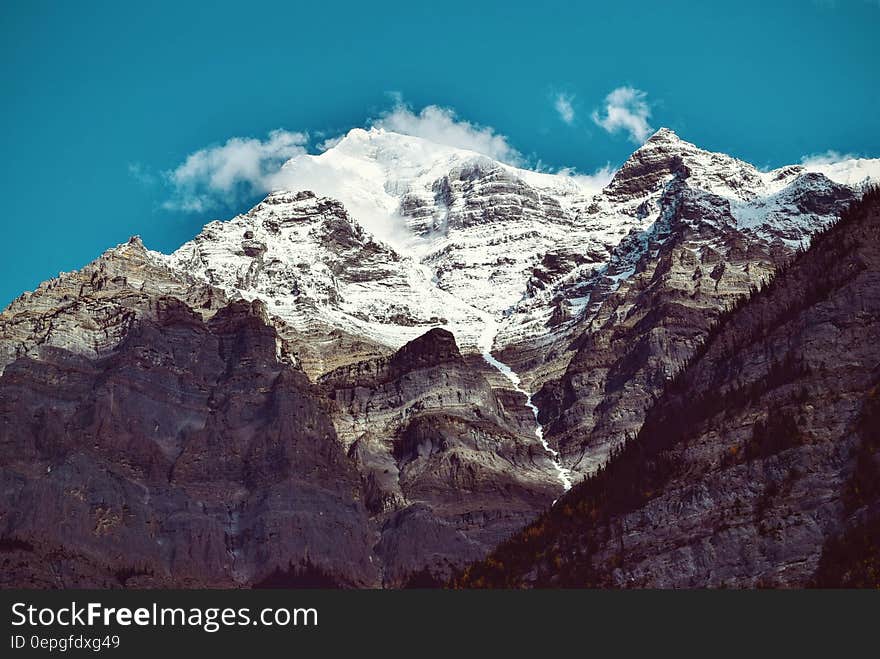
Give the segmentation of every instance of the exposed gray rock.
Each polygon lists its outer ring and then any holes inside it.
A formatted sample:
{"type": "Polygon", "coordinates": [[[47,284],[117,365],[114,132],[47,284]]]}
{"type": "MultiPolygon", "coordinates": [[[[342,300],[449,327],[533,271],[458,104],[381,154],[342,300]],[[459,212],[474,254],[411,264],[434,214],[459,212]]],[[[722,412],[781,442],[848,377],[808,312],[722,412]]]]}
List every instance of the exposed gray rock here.
{"type": "Polygon", "coordinates": [[[361,498],[359,474],[339,443],[319,391],[301,372],[277,359],[276,336],[261,304],[233,303],[205,322],[185,304],[171,298],[158,298],[156,320],[140,319],[113,353],[93,360],[56,347],[45,350],[39,361],[23,356],[8,366],[0,379],[0,474],[4,503],[0,512],[0,535],[14,550],[3,555],[3,585],[47,587],[178,586],[236,586],[257,584],[279,570],[319,569],[331,575],[337,585],[368,586],[379,584],[379,573],[372,559],[373,531],[361,498]]]}
{"type": "Polygon", "coordinates": [[[382,561],[386,586],[404,585],[413,574],[426,571],[437,580],[447,579],[451,570],[485,553],[552,503],[562,490],[552,477],[553,468],[527,420],[522,400],[498,394],[478,369],[462,359],[453,336],[445,330],[433,330],[403,347],[391,357],[367,361],[334,370],[320,380],[336,404],[334,419],[339,435],[362,472],[366,505],[381,524],[382,539],[376,549],[382,561]]]}
{"type": "Polygon", "coordinates": [[[813,584],[877,586],[876,570],[880,562],[880,501],[878,447],[880,372],[880,196],[876,190],[763,290],[726,316],[686,367],[651,408],[640,431],[599,474],[571,491],[555,508],[466,574],[461,585],[494,586],[712,587],[802,587],[813,584]]]}

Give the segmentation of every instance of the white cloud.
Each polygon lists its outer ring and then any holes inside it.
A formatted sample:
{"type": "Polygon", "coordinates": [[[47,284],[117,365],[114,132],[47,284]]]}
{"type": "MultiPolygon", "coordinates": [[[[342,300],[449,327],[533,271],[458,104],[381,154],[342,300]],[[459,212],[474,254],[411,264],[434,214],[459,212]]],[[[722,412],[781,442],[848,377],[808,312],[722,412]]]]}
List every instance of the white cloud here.
{"type": "Polygon", "coordinates": [[[606,165],[598,169],[593,174],[572,174],[573,178],[591,193],[596,194],[609,184],[617,170],[610,163],[606,163],[606,165]]]}
{"type": "Polygon", "coordinates": [[[495,132],[493,128],[479,125],[458,118],[453,109],[432,105],[424,107],[420,112],[416,113],[397,96],[394,108],[373,122],[374,126],[392,131],[422,138],[441,144],[474,151],[511,165],[522,165],[526,159],[510,145],[506,137],[495,132]]]}
{"type": "MultiPolygon", "coordinates": [[[[290,185],[295,173],[295,184],[301,189],[306,182],[326,195],[325,188],[345,184],[344,180],[324,181],[325,171],[312,171],[313,163],[306,159],[297,159],[297,166],[281,171],[284,163],[307,152],[308,134],[277,130],[270,133],[266,140],[233,137],[221,145],[204,148],[192,153],[176,168],[163,174],[172,189],[171,197],[162,205],[167,209],[194,212],[203,212],[237,202],[244,196],[268,192],[290,185]]],[[[459,119],[453,109],[431,105],[416,113],[404,103],[399,95],[393,95],[394,107],[371,122],[372,126],[423,138],[441,144],[471,150],[512,165],[525,165],[525,158],[501,135],[492,128],[459,119]]],[[[345,135],[325,139],[315,147],[322,152],[334,147],[345,135]]],[[[139,179],[140,170],[132,169],[132,175],[139,179]]]]}
{"type": "Polygon", "coordinates": [[[801,163],[806,166],[810,166],[834,164],[843,161],[857,158],[857,154],[847,153],[842,153],[835,150],[828,150],[824,152],[816,153],[805,156],[801,159],[801,163]]]}
{"type": "Polygon", "coordinates": [[[610,182],[617,170],[610,163],[606,163],[606,165],[599,168],[591,174],[585,174],[577,172],[574,168],[562,168],[550,173],[569,177],[575,181],[589,194],[594,194],[600,192],[610,182]]]}
{"type": "Polygon", "coordinates": [[[128,169],[130,176],[143,185],[148,186],[152,186],[156,181],[156,179],[152,172],[140,163],[135,162],[128,165],[128,169]]]}
{"type": "Polygon", "coordinates": [[[408,235],[405,218],[398,214],[399,199],[390,194],[385,188],[386,179],[377,168],[357,158],[346,157],[334,158],[332,153],[293,158],[268,179],[267,188],[271,190],[309,190],[320,196],[330,197],[342,202],[348,212],[365,228],[374,235],[398,248],[404,247],[403,238],[408,235]]]}
{"type": "Polygon", "coordinates": [[[615,133],[621,131],[627,132],[630,140],[639,144],[645,141],[653,131],[648,121],[651,115],[651,110],[646,98],[646,93],[640,90],[626,86],[615,89],[606,96],[604,107],[596,110],[592,114],[592,118],[595,123],[610,133],[615,133]]]}
{"type": "MultiPolygon", "coordinates": [[[[165,209],[202,213],[239,203],[246,197],[282,189],[310,189],[319,194],[344,199],[350,211],[372,230],[397,212],[398,199],[380,187],[374,190],[372,170],[352,165],[345,159],[326,159],[308,155],[309,136],[305,133],[280,130],[271,131],[266,139],[234,137],[221,144],[200,149],[191,154],[174,169],[164,172],[161,178],[170,189],[170,198],[162,204],[165,209]]],[[[441,144],[470,150],[514,166],[529,167],[529,161],[494,129],[460,119],[452,108],[430,105],[416,112],[398,96],[393,94],[394,106],[367,125],[422,138],[441,144]]],[[[598,191],[609,182],[614,172],[609,164],[591,174],[580,174],[569,168],[555,172],[571,177],[586,189],[598,191]]],[[[314,145],[314,150],[323,153],[337,145],[344,135],[327,138],[327,134],[315,133],[322,141],[314,145]]],[[[150,174],[139,165],[130,165],[130,174],[145,184],[150,182],[150,174]]],[[[573,96],[560,96],[570,107],[573,96]]],[[[534,171],[544,170],[539,162],[534,171]]],[[[561,111],[563,121],[569,115],[561,111]]]]}
{"type": "Polygon", "coordinates": [[[564,93],[560,93],[556,95],[554,102],[554,107],[557,112],[564,123],[571,125],[575,118],[575,112],[572,103],[574,97],[572,95],[564,93]]]}
{"type": "Polygon", "coordinates": [[[308,136],[303,133],[280,130],[271,131],[266,140],[236,137],[231,138],[222,145],[203,148],[189,155],[184,162],[174,169],[165,173],[165,177],[173,189],[172,197],[162,205],[169,209],[196,212],[203,212],[221,205],[235,202],[244,194],[270,192],[272,179],[284,162],[293,157],[305,153],[308,136]]]}
{"type": "Polygon", "coordinates": [[[345,134],[341,134],[336,136],[324,139],[316,145],[318,151],[321,152],[327,151],[335,146],[345,138],[345,134]]]}

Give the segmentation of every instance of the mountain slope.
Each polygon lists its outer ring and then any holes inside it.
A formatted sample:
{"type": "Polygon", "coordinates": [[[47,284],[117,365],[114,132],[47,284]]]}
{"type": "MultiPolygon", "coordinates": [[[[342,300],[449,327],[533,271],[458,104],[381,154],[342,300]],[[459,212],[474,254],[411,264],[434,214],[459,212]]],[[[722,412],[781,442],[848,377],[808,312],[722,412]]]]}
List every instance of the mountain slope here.
{"type": "MultiPolygon", "coordinates": [[[[596,311],[573,344],[576,350],[560,380],[545,383],[536,399],[543,412],[541,419],[571,468],[588,475],[604,462],[613,448],[638,431],[646,408],[682,362],[689,358],[720,312],[767,279],[793,255],[792,244],[809,242],[810,232],[823,227],[857,198],[850,189],[810,174],[799,176],[782,191],[801,200],[798,213],[781,215],[772,223],[764,223],[759,229],[741,228],[731,200],[702,189],[691,170],[682,164],[673,174],[657,201],[661,214],[648,231],[623,241],[611,257],[610,268],[632,274],[621,280],[616,290],[606,294],[594,289],[596,311]]],[[[626,180],[618,177],[609,189],[627,186],[626,180]]]]}
{"type": "Polygon", "coordinates": [[[4,586],[33,587],[228,587],[260,583],[278,571],[300,575],[305,584],[313,568],[331,575],[335,585],[375,586],[380,578],[371,558],[373,535],[366,510],[360,500],[358,472],[335,439],[334,429],[318,389],[296,368],[277,359],[277,338],[260,303],[235,302],[205,321],[175,298],[158,298],[155,318],[138,320],[115,351],[91,360],[58,347],[45,350],[38,361],[26,356],[8,365],[0,379],[0,479],[3,498],[0,521],[4,586]]]}
{"type": "Polygon", "coordinates": [[[485,554],[552,504],[573,479],[589,476],[642,425],[645,411],[677,367],[691,357],[719,314],[787,262],[802,243],[856,200],[878,160],[828,166],[821,172],[794,166],[766,173],[728,156],[706,152],[663,129],[636,151],[601,192],[585,187],[581,178],[520,170],[477,154],[385,131],[353,131],[324,154],[290,160],[279,179],[288,186],[233,220],[212,223],[170,256],[147,250],[137,238],[109,251],[77,273],[65,273],[18,299],[0,315],[0,396],[8,487],[0,514],[0,543],[11,550],[12,579],[22,583],[113,584],[116,572],[145,585],[407,585],[435,583],[485,554]],[[198,569],[168,559],[204,542],[209,559],[198,569]],[[80,476],[95,484],[80,506],[63,497],[80,476]],[[177,505],[188,511],[203,496],[210,507],[182,517],[171,514],[177,505]],[[72,520],[64,534],[41,533],[63,517],[72,520]],[[222,328],[244,326],[230,348],[222,328]],[[325,522],[337,525],[332,549],[325,522]],[[137,559],[132,566],[118,558],[129,550],[137,559]],[[21,512],[39,499],[32,515],[21,512]]]}
{"type": "MultiPolygon", "coordinates": [[[[276,180],[287,192],[274,193],[248,213],[225,223],[214,222],[168,259],[171,266],[192,272],[233,297],[264,300],[276,315],[306,334],[331,326],[395,349],[434,326],[449,329],[466,352],[478,351],[482,329],[489,320],[501,323],[496,347],[534,343],[533,350],[546,350],[579,323],[587,322],[605,295],[631,274],[641,239],[631,240],[630,253],[621,254],[622,239],[650,234],[664,213],[664,189],[687,169],[689,187],[711,195],[728,209],[724,229],[741,234],[746,241],[776,241],[793,250],[840,211],[840,204],[814,204],[835,185],[825,176],[796,165],[765,173],[728,156],[705,152],[663,128],[636,152],[601,192],[582,183],[583,178],[518,169],[476,153],[378,129],[355,129],[319,156],[301,155],[286,163],[276,180]]],[[[877,169],[875,160],[833,170],[849,182],[877,169]]],[[[521,363],[526,371],[537,366],[535,358],[521,363]]]]}
{"type": "Polygon", "coordinates": [[[207,318],[228,301],[223,292],[181,271],[168,267],[163,261],[163,255],[147,250],[138,237],[133,237],[129,242],[111,249],[80,271],[62,274],[44,283],[35,291],[23,294],[0,313],[0,371],[18,356],[30,356],[38,359],[42,350],[51,347],[63,348],[84,356],[98,357],[115,348],[138,319],[155,317],[154,304],[156,297],[166,295],[184,300],[207,318]]]}
{"type": "Polygon", "coordinates": [[[54,345],[42,347],[38,357],[20,356],[0,376],[0,472],[0,556],[6,585],[37,587],[173,587],[297,585],[400,587],[416,577],[436,582],[487,553],[504,538],[540,513],[562,492],[547,454],[534,436],[531,416],[516,397],[492,388],[481,370],[463,359],[450,333],[435,328],[390,355],[339,367],[313,384],[287,354],[262,302],[235,301],[205,319],[176,297],[160,296],[150,300],[151,315],[136,318],[115,346],[90,357],[54,345]]]}
{"type": "Polygon", "coordinates": [[[880,367],[880,192],[874,190],[767,287],[724,317],[684,370],[653,405],[639,433],[597,475],[569,493],[552,510],[463,575],[461,586],[747,587],[862,584],[873,583],[869,566],[877,564],[877,520],[880,516],[877,407],[880,367]]]}
{"type": "Polygon", "coordinates": [[[333,417],[341,442],[361,472],[365,502],[382,534],[376,549],[383,571],[383,584],[399,587],[415,574],[442,581],[467,562],[486,555],[499,542],[539,514],[561,493],[551,462],[535,436],[533,421],[515,396],[492,387],[485,377],[488,367],[479,368],[463,359],[451,333],[436,328],[407,344],[389,358],[380,358],[338,368],[319,380],[333,403],[333,417]]]}

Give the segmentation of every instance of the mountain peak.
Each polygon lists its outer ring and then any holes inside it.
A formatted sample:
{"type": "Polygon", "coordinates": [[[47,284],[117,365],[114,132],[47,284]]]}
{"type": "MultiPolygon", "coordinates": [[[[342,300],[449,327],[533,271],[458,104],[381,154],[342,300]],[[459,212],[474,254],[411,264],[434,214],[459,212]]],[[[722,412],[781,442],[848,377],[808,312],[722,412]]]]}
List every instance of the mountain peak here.
{"type": "Polygon", "coordinates": [[[766,186],[759,172],[753,165],[723,153],[709,151],[679,137],[673,130],[664,127],[655,132],[642,146],[633,153],[616,174],[609,187],[612,197],[636,199],[653,190],[673,176],[681,176],[688,179],[690,185],[721,196],[735,198],[745,201],[767,192],[766,186]]]}
{"type": "Polygon", "coordinates": [[[692,143],[683,139],[673,130],[665,127],[661,127],[652,135],[645,142],[640,148],[635,151],[633,155],[646,151],[682,152],[699,153],[709,153],[692,143]]]}
{"type": "Polygon", "coordinates": [[[683,140],[672,130],[664,127],[658,130],[639,148],[632,154],[614,176],[608,190],[614,197],[637,197],[645,194],[674,173],[681,170],[684,160],[692,160],[693,156],[705,153],[694,145],[683,140]]]}
{"type": "MultiPolygon", "coordinates": [[[[329,147],[324,153],[336,150],[341,151],[360,150],[375,140],[387,134],[393,136],[397,136],[397,134],[389,133],[382,128],[372,127],[368,129],[357,127],[350,130],[345,134],[339,137],[333,142],[329,143],[329,147]]],[[[400,139],[406,136],[399,135],[400,139]]]]}
{"type": "Polygon", "coordinates": [[[329,148],[322,155],[333,157],[337,154],[343,154],[350,157],[382,161],[395,166],[407,166],[430,167],[438,160],[453,157],[464,159],[481,155],[470,150],[445,144],[423,137],[393,131],[382,127],[373,126],[369,128],[354,128],[336,141],[329,144],[329,148]]]}
{"type": "Polygon", "coordinates": [[[672,129],[665,127],[661,127],[650,137],[648,138],[647,142],[679,142],[683,141],[672,129]]]}

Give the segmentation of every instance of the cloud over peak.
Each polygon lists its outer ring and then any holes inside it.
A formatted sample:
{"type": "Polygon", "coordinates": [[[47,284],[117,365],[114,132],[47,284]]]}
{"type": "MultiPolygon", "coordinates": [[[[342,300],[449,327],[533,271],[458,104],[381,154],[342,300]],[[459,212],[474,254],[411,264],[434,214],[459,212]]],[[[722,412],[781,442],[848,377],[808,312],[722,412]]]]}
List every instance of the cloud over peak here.
{"type": "Polygon", "coordinates": [[[460,119],[452,109],[435,105],[426,106],[420,112],[415,112],[398,97],[394,107],[372,122],[373,126],[408,135],[423,138],[440,144],[474,151],[510,165],[523,165],[525,160],[521,153],[511,146],[506,137],[498,133],[492,128],[460,119]]]}
{"type": "Polygon", "coordinates": [[[554,107],[563,122],[570,125],[574,122],[575,116],[575,112],[572,103],[574,98],[573,95],[565,93],[557,93],[554,102],[554,107]]]}
{"type": "Polygon", "coordinates": [[[595,109],[591,116],[594,123],[610,133],[625,132],[630,140],[635,143],[640,144],[646,140],[653,131],[648,121],[651,115],[651,109],[645,92],[628,86],[622,86],[613,90],[606,96],[603,107],[595,109]]]}
{"type": "Polygon", "coordinates": [[[172,197],[163,204],[166,209],[199,212],[206,211],[225,203],[232,203],[243,193],[262,193],[271,190],[271,181],[284,162],[298,155],[306,153],[308,134],[278,129],[271,131],[265,140],[237,137],[230,138],[223,144],[200,149],[191,154],[177,167],[163,174],[172,188],[172,197]]]}
{"type": "Polygon", "coordinates": [[[579,173],[576,169],[570,168],[562,168],[552,173],[570,177],[575,181],[589,194],[595,194],[599,192],[609,184],[617,170],[609,163],[607,163],[590,174],[579,173]]]}
{"type": "MultiPolygon", "coordinates": [[[[345,137],[318,132],[312,142],[308,133],[279,129],[270,132],[264,139],[249,137],[233,137],[222,143],[202,148],[190,154],[174,168],[155,176],[138,164],[130,165],[130,174],[143,184],[164,183],[170,194],[162,206],[167,210],[204,213],[233,206],[247,199],[279,189],[310,189],[332,196],[340,191],[335,187],[346,184],[346,178],[331,177],[308,156],[310,151],[320,153],[336,146],[345,137]]],[[[432,104],[416,111],[398,95],[392,95],[393,106],[365,125],[424,139],[450,147],[473,151],[509,165],[543,171],[550,171],[524,157],[505,136],[493,128],[460,118],[452,108],[432,104]]],[[[609,130],[624,128],[643,139],[651,130],[646,121],[627,119],[616,107],[625,105],[634,113],[649,114],[641,92],[622,87],[608,95],[608,109],[604,118],[595,120],[609,130]]],[[[558,169],[555,173],[571,176],[586,189],[597,190],[607,184],[613,173],[609,165],[591,174],[579,174],[571,169],[558,169]]],[[[571,93],[559,93],[554,98],[554,105],[563,122],[572,125],[576,116],[571,93]]]]}
{"type": "Polygon", "coordinates": [[[852,153],[844,153],[834,150],[828,150],[823,152],[810,154],[802,157],[801,164],[808,166],[835,164],[840,162],[857,158],[858,156],[852,153]]]}

